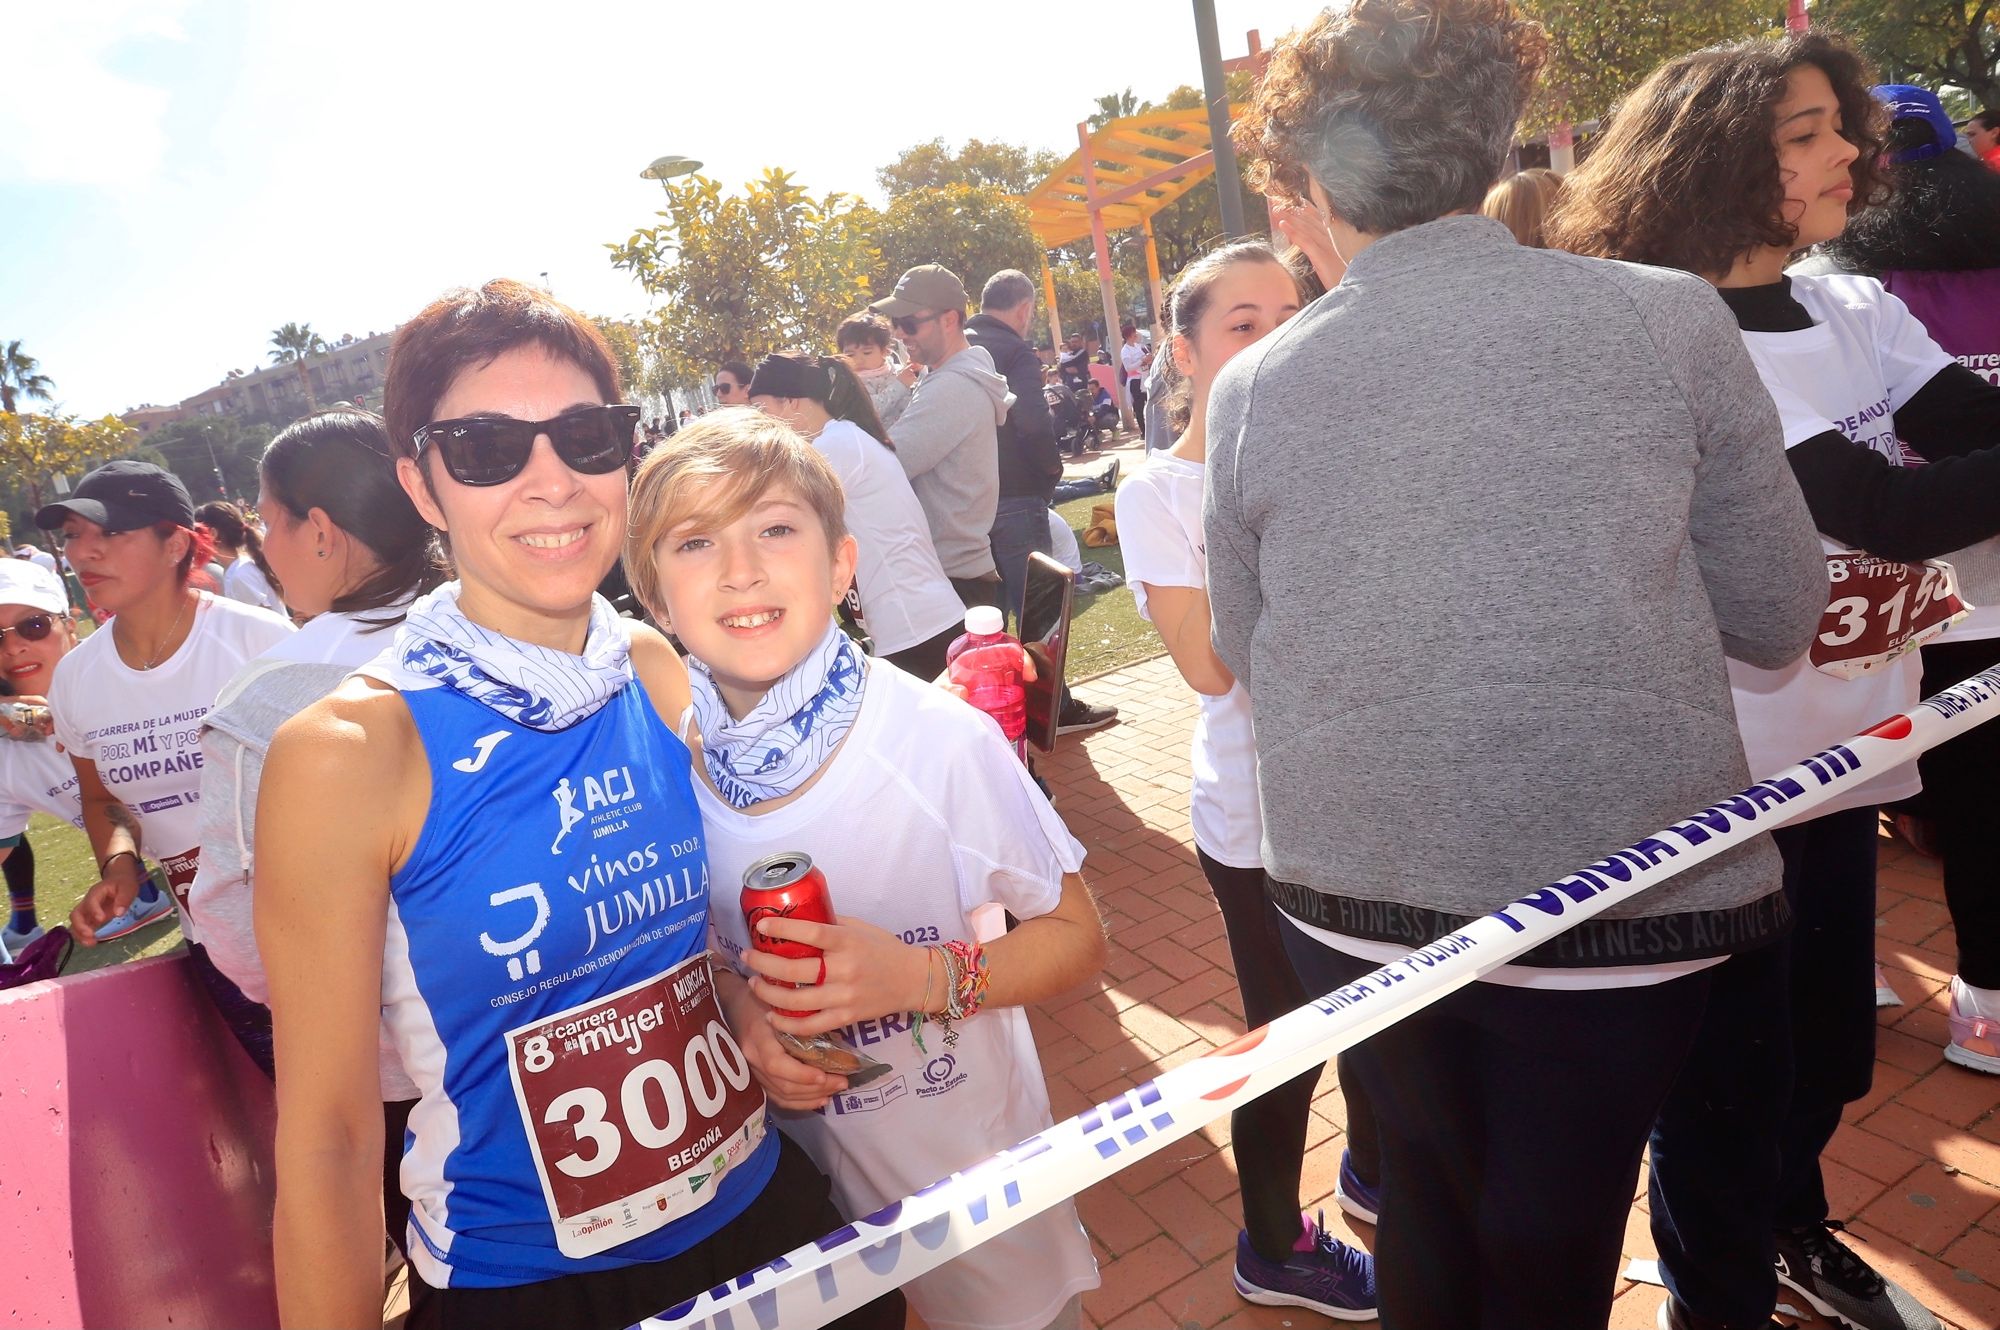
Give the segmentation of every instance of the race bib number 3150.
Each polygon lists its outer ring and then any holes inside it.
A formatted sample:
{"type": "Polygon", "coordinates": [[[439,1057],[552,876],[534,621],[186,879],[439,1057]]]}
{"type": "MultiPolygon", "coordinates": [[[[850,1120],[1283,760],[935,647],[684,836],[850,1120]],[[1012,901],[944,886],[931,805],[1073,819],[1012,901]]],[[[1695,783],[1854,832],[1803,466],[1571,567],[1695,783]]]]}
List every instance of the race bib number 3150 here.
{"type": "Polygon", "coordinates": [[[1969,610],[1958,595],[1954,570],[1943,562],[1903,563],[1854,552],[1826,556],[1831,596],[1808,656],[1819,671],[1842,678],[1853,678],[1880,668],[1942,633],[1969,610]]]}
{"type": "Polygon", "coordinates": [[[519,1106],[560,1249],[568,1257],[590,1256],[645,1235],[698,1209],[712,1198],[726,1170],[747,1158],[765,1132],[765,1105],[744,1054],[722,1020],[705,954],[649,980],[508,1032],[509,1065],[519,1106]]]}

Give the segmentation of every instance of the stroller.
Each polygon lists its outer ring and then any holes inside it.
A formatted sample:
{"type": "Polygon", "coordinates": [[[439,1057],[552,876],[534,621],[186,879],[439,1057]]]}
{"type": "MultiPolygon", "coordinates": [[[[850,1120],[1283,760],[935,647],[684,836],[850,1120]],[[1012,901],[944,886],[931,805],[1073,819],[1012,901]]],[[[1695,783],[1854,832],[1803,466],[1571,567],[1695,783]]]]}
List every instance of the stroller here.
{"type": "Polygon", "coordinates": [[[1077,394],[1065,382],[1057,381],[1045,385],[1043,389],[1044,398],[1051,412],[1059,448],[1066,455],[1078,455],[1099,445],[1099,429],[1092,415],[1085,410],[1077,394]]]}

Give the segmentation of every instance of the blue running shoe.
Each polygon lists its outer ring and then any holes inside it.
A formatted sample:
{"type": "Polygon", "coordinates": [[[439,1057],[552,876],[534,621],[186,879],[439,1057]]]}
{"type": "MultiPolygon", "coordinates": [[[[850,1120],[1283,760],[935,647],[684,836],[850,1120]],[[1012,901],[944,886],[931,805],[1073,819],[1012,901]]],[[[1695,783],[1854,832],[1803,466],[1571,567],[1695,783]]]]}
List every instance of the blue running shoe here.
{"type": "Polygon", "coordinates": [[[166,892],[157,890],[151,900],[140,897],[125,911],[94,931],[96,940],[101,943],[120,937],[172,917],[174,912],[171,900],[166,892]]]}
{"type": "Polygon", "coordinates": [[[44,928],[38,924],[29,929],[18,931],[11,927],[0,928],[0,952],[9,958],[16,957],[30,944],[46,934],[44,928]]]}
{"type": "Polygon", "coordinates": [[[1378,1318],[1373,1256],[1333,1238],[1315,1220],[1305,1220],[1304,1250],[1294,1250],[1282,1264],[1265,1260],[1252,1248],[1247,1233],[1240,1232],[1234,1275],[1235,1290],[1246,1300],[1260,1305],[1301,1307],[1338,1320],[1364,1321],[1378,1318]]]}
{"type": "Polygon", "coordinates": [[[1356,1220],[1372,1225],[1377,1225],[1380,1206],[1380,1186],[1363,1183],[1353,1167],[1350,1151],[1344,1149],[1336,1186],[1335,1198],[1341,1209],[1356,1220]]]}

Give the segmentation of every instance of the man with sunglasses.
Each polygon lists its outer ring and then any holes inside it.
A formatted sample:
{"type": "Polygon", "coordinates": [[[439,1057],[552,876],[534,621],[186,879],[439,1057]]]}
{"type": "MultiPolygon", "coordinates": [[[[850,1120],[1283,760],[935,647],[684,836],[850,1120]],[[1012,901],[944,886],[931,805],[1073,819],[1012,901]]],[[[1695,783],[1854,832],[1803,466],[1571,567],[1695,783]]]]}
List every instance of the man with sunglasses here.
{"type": "Polygon", "coordinates": [[[986,350],[970,344],[965,335],[967,296],[959,277],[939,264],[914,266],[900,276],[892,295],[869,307],[888,318],[915,360],[927,368],[893,432],[895,449],[927,518],[939,559],[965,604],[1004,608],[1004,591],[989,539],[999,499],[999,429],[1014,398],[986,350]]]}
{"type": "Polygon", "coordinates": [[[712,386],[718,404],[722,406],[749,406],[748,387],[752,378],[752,370],[748,364],[739,360],[724,361],[717,371],[712,386]]]}

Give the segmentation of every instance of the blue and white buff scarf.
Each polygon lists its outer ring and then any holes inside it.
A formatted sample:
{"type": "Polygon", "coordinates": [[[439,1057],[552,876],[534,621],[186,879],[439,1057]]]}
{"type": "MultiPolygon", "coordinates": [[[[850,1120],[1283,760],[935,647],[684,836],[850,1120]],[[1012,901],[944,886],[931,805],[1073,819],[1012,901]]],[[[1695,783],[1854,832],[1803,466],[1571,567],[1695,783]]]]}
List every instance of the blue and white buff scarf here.
{"type": "Polygon", "coordinates": [[[459,582],[445,583],[413,603],[388,654],[403,671],[459,693],[524,726],[551,733],[564,730],[595,713],[633,679],[629,658],[629,638],[623,623],[603,597],[594,595],[583,654],[575,655],[513,639],[473,623],[459,609],[459,582]]]}
{"type": "Polygon", "coordinates": [[[853,724],[860,707],[865,679],[862,656],[851,639],[833,622],[821,643],[775,684],[745,717],[732,719],[708,667],[693,656],[687,658],[695,713],[703,740],[705,766],[717,790],[731,806],[740,809],[789,794],[817,772],[853,724]]]}

